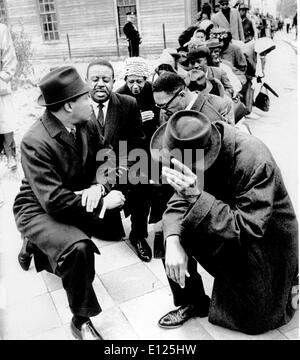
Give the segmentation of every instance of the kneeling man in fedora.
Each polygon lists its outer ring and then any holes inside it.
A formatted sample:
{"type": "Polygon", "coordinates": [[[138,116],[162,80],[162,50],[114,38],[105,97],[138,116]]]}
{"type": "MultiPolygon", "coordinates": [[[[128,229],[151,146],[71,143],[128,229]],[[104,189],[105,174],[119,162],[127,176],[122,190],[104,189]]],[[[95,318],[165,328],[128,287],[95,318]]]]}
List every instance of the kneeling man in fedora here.
{"type": "Polygon", "coordinates": [[[96,155],[100,146],[97,131],[90,119],[91,109],[89,94],[90,89],[83,81],[74,67],[64,66],[50,71],[40,82],[41,95],[38,100],[39,104],[46,107],[44,114],[37,120],[23,137],[21,145],[21,159],[24,175],[20,191],[16,197],[13,208],[17,226],[25,242],[17,259],[24,270],[28,270],[33,256],[34,256],[36,271],[46,270],[55,274],[61,278],[73,316],[71,323],[71,330],[76,339],[102,340],[101,336],[94,327],[89,318],[100,313],[101,309],[92,285],[95,273],[94,264],[94,254],[100,252],[90,238],[91,234],[106,239],[114,239],[122,237],[124,233],[118,208],[124,204],[125,198],[121,192],[115,190],[108,192],[105,186],[96,184],[96,155]]]}
{"type": "Polygon", "coordinates": [[[295,302],[292,298],[292,287],[296,285],[298,272],[298,230],[296,216],[279,169],[268,148],[258,139],[222,122],[211,123],[205,115],[196,111],[184,110],[176,113],[153,134],[150,147],[153,159],[163,162],[162,174],[175,191],[163,216],[163,230],[165,249],[165,268],[173,294],[176,309],[163,316],[159,321],[159,326],[169,329],[180,326],[192,317],[206,317],[213,324],[250,334],[259,334],[281,326],[289,322],[295,313],[295,302]],[[197,261],[214,277],[211,301],[205,293],[201,277],[197,270],[197,261]],[[168,154],[175,149],[180,149],[179,155],[184,149],[198,150],[198,157],[188,163],[183,164],[176,155],[168,161],[168,154]]]}

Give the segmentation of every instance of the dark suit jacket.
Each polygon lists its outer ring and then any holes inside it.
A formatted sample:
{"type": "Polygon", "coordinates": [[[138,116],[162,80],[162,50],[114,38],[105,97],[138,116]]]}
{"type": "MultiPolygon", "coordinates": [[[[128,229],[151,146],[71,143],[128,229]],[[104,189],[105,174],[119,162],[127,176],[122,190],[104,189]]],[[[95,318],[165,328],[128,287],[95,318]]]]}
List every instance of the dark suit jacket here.
{"type": "MultiPolygon", "coordinates": [[[[144,149],[145,145],[144,143],[145,137],[142,128],[142,124],[140,112],[135,99],[129,96],[113,93],[112,92],[105,119],[104,138],[103,138],[101,128],[93,113],[92,120],[97,128],[100,143],[104,144],[104,146],[113,150],[118,160],[119,156],[126,161],[128,153],[133,149],[139,148],[144,149]],[[123,152],[120,146],[120,141],[125,142],[126,140],[127,148],[127,153],[123,152]]],[[[97,174],[97,180],[105,185],[109,189],[111,188],[109,179],[100,178],[99,171],[97,174]]],[[[127,168],[129,169],[133,162],[127,161],[127,168]]],[[[110,180],[113,182],[114,178],[110,180]]]]}
{"type": "MultiPolygon", "coordinates": [[[[26,237],[42,251],[48,258],[53,270],[55,269],[57,261],[62,253],[71,245],[78,241],[88,239],[90,235],[103,236],[110,235],[106,230],[105,221],[98,218],[102,205],[101,200],[98,207],[93,213],[87,213],[85,209],[81,204],[81,196],[73,193],[88,187],[95,182],[96,164],[96,154],[101,145],[99,142],[96,130],[92,122],[87,122],[85,126],[77,127],[77,137],[81,140],[79,145],[74,144],[70,134],[59,120],[46,110],[42,117],[36,121],[22,139],[21,148],[21,162],[25,175],[19,192],[14,202],[13,209],[17,226],[22,235],[26,237]]],[[[113,230],[116,236],[123,236],[123,231],[118,212],[113,230]]],[[[108,218],[112,215],[109,210],[107,214],[108,218]]]]}

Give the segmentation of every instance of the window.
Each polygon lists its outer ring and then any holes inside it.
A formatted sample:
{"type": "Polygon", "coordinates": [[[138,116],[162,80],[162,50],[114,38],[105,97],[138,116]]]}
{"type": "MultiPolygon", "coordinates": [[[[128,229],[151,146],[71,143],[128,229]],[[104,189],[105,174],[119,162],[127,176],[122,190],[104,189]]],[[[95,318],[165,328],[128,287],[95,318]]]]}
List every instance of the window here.
{"type": "Polygon", "coordinates": [[[127,20],[127,16],[126,13],[132,11],[135,13],[136,13],[136,0],[117,0],[117,10],[118,14],[119,30],[119,35],[124,37],[123,28],[127,20]]]}
{"type": "Polygon", "coordinates": [[[7,13],[5,4],[4,0],[0,0],[0,22],[5,23],[6,23],[7,17],[7,13]]]}
{"type": "Polygon", "coordinates": [[[39,0],[39,8],[41,21],[42,31],[43,37],[45,41],[52,41],[59,40],[58,24],[56,11],[55,0],[39,0]]]}

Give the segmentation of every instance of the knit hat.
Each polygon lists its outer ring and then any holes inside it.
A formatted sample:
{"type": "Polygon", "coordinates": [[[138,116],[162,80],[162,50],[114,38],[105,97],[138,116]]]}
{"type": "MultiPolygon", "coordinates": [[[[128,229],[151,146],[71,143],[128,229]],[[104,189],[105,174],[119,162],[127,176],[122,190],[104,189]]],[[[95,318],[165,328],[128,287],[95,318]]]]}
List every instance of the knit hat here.
{"type": "Polygon", "coordinates": [[[147,78],[149,75],[148,65],[144,59],[140,57],[131,57],[125,60],[125,77],[128,76],[132,75],[141,76],[147,78]]]}

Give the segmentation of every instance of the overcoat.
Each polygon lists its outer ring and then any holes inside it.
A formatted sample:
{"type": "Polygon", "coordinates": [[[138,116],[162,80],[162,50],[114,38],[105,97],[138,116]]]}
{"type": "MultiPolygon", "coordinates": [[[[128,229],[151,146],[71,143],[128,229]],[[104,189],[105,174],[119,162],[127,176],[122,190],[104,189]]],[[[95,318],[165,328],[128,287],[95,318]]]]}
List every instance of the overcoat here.
{"type": "Polygon", "coordinates": [[[221,82],[224,88],[225,92],[226,93],[227,93],[229,97],[232,97],[234,91],[230,81],[225,71],[222,69],[218,67],[210,66],[208,66],[207,71],[207,79],[212,80],[215,78],[221,82]]]}
{"type": "Polygon", "coordinates": [[[218,27],[226,29],[226,30],[231,32],[232,36],[232,38],[236,40],[245,41],[244,36],[243,28],[241,18],[238,10],[231,7],[230,12],[230,23],[229,23],[224,14],[220,11],[212,15],[211,20],[216,28],[217,27],[218,27]]]}
{"type": "MultiPolygon", "coordinates": [[[[15,199],[13,209],[17,227],[23,236],[28,238],[47,258],[54,272],[58,259],[67,248],[78,241],[87,239],[92,235],[108,239],[123,236],[124,234],[119,211],[110,210],[106,212],[104,219],[100,221],[99,216],[102,206],[102,199],[94,213],[88,213],[81,204],[81,196],[74,193],[80,191],[95,183],[96,163],[96,153],[101,146],[94,124],[89,120],[85,125],[76,128],[78,143],[74,143],[71,136],[61,122],[52,114],[46,110],[42,117],[36,121],[24,136],[21,143],[21,161],[24,172],[24,176],[20,190],[15,199]]],[[[48,267],[45,261],[41,261],[41,265],[37,267],[38,271],[48,267]]]]}
{"type": "Polygon", "coordinates": [[[118,153],[119,149],[119,141],[127,141],[128,150],[143,147],[145,136],[142,129],[141,115],[136,100],[132,97],[127,95],[112,93],[110,98],[105,121],[104,133],[103,134],[98,122],[94,114],[93,113],[92,120],[97,128],[99,136],[100,137],[104,135],[105,142],[111,145],[115,152],[118,153]]]}
{"type": "Polygon", "coordinates": [[[280,327],[288,322],[294,314],[291,304],[290,294],[294,279],[298,272],[298,226],[294,210],[278,167],[267,147],[258,139],[222,122],[216,123],[222,137],[222,145],[217,160],[204,174],[204,190],[192,207],[176,195],[173,196],[163,217],[164,237],[174,234],[181,236],[181,242],[188,253],[195,257],[214,277],[214,282],[208,320],[214,324],[251,334],[256,334],[280,327]]]}

